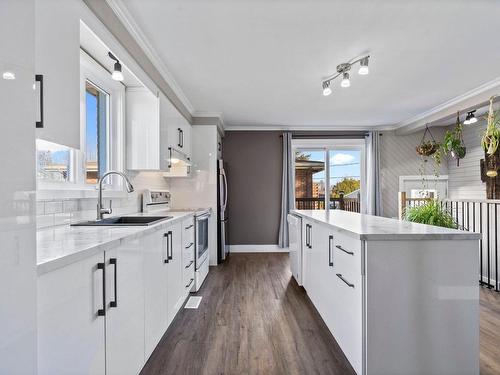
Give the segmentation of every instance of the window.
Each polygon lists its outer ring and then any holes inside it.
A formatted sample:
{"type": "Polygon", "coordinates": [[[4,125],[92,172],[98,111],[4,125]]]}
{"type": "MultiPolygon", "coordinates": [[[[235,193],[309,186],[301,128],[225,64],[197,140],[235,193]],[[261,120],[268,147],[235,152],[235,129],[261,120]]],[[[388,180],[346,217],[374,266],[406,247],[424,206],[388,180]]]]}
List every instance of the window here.
{"type": "Polygon", "coordinates": [[[43,140],[37,138],[36,143],[37,181],[58,182],[69,182],[73,180],[73,174],[72,161],[74,154],[71,148],[67,147],[43,140]]]}
{"type": "Polygon", "coordinates": [[[294,163],[295,195],[295,208],[300,209],[312,210],[317,209],[337,209],[360,212],[364,198],[362,193],[364,181],[364,140],[298,140],[293,142],[295,158],[294,163]]]}
{"type": "Polygon", "coordinates": [[[85,171],[85,183],[92,184],[96,184],[101,176],[107,170],[108,162],[108,118],[109,94],[99,88],[89,81],[86,81],[85,98],[86,113],[85,124],[85,161],[84,165],[85,171]]]}

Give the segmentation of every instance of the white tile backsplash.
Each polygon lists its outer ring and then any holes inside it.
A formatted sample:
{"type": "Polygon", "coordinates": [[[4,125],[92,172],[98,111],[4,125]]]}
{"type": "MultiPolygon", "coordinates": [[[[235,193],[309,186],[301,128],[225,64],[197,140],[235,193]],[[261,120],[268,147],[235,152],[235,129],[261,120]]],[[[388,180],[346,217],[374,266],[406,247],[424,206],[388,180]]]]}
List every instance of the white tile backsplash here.
{"type": "Polygon", "coordinates": [[[62,213],[63,211],[63,201],[47,201],[45,202],[45,206],[44,213],[47,214],[51,214],[62,213]]]}

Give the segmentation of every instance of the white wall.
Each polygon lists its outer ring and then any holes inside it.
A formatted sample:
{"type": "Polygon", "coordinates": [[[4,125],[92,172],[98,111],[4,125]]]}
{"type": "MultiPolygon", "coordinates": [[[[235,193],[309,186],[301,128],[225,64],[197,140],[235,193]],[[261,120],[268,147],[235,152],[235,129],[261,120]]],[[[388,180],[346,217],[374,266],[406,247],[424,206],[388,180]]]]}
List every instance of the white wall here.
{"type": "Polygon", "coordinates": [[[484,158],[484,152],[480,145],[481,136],[486,127],[486,121],[482,119],[475,124],[463,126],[463,136],[467,152],[465,158],[461,160],[458,168],[455,160],[448,161],[449,187],[449,197],[452,199],[486,199],[486,187],[485,183],[481,182],[480,171],[480,159],[484,158]]]}
{"type": "MultiPolygon", "coordinates": [[[[421,161],[421,157],[416,154],[415,148],[420,142],[423,135],[423,131],[418,132],[406,135],[397,135],[392,131],[382,132],[380,143],[380,172],[382,204],[382,215],[388,217],[397,217],[398,213],[398,202],[399,176],[406,175],[420,175],[421,161]]],[[[432,133],[438,142],[442,139],[445,129],[443,128],[432,128],[432,133]]],[[[433,162],[430,161],[425,164],[425,170],[424,174],[434,174],[433,162]]],[[[441,164],[440,174],[448,174],[448,166],[446,161],[441,164]]]]}

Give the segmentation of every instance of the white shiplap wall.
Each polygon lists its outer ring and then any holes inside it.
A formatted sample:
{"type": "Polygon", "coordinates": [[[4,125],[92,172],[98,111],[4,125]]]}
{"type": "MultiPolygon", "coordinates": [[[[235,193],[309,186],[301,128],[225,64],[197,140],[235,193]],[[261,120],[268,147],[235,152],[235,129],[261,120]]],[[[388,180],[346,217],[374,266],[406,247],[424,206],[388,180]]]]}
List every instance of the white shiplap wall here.
{"type": "MultiPolygon", "coordinates": [[[[406,135],[397,135],[392,131],[382,132],[380,143],[380,162],[382,210],[382,215],[388,217],[397,217],[398,213],[398,204],[399,176],[408,175],[420,175],[421,158],[416,153],[415,148],[420,142],[423,135],[423,131],[418,132],[406,135]]],[[[438,143],[442,139],[445,129],[443,128],[432,128],[432,133],[438,143]]],[[[425,163],[426,170],[424,174],[434,174],[433,162],[425,163]]],[[[440,174],[448,174],[448,166],[446,162],[441,164],[440,174]]]]}
{"type": "Polygon", "coordinates": [[[448,164],[449,184],[449,197],[452,199],[486,199],[485,184],[481,182],[480,173],[480,159],[484,158],[484,152],[480,145],[481,135],[486,126],[485,120],[481,120],[476,123],[471,125],[464,125],[463,130],[464,141],[467,151],[465,158],[461,160],[458,168],[455,160],[449,160],[448,164]]]}

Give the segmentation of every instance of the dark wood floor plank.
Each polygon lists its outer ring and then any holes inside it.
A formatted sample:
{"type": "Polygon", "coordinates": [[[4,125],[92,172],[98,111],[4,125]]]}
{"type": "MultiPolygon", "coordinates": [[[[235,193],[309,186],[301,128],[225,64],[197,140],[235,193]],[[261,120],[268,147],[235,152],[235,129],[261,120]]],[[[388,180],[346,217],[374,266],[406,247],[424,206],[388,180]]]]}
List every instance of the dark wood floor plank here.
{"type": "MultiPolygon", "coordinates": [[[[293,375],[297,374],[342,375],[354,374],[353,370],[303,289],[297,285],[289,270],[288,254],[232,254],[226,263],[212,269],[198,295],[204,296],[198,310],[184,309],[180,311],[142,371],[142,375],[185,375],[246,374],[293,375]]],[[[500,375],[500,293],[481,288],[480,338],[481,342],[481,375],[500,375]]]]}
{"type": "Polygon", "coordinates": [[[143,375],[191,374],[195,375],[234,374],[260,374],[281,375],[324,374],[341,375],[355,374],[352,368],[304,291],[293,279],[289,270],[288,254],[232,254],[224,264],[212,269],[198,295],[204,296],[198,310],[181,310],[142,371],[143,375]]]}

